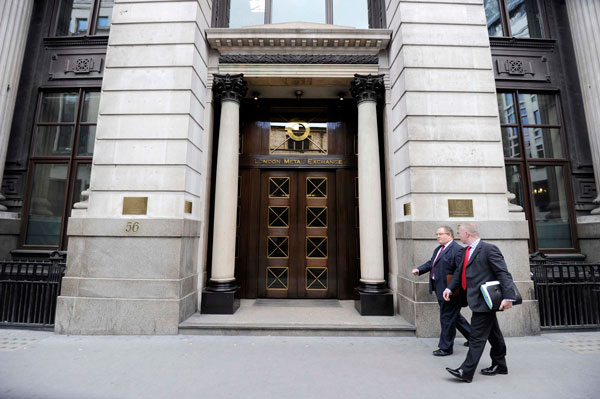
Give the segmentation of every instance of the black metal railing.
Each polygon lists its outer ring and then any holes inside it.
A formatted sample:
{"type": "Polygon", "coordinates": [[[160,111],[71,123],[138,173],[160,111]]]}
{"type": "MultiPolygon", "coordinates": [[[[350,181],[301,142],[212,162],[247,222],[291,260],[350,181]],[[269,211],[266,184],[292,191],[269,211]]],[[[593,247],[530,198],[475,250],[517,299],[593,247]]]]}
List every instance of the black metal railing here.
{"type": "Polygon", "coordinates": [[[539,304],[540,320],[541,327],[550,329],[573,328],[600,328],[600,264],[566,261],[557,261],[549,259],[531,259],[531,268],[536,298],[539,304]]]}
{"type": "Polygon", "coordinates": [[[54,325],[57,298],[60,294],[62,280],[66,267],[64,258],[56,251],[46,260],[20,260],[0,261],[0,325],[18,326],[22,325],[42,327],[50,327],[54,325]]]}

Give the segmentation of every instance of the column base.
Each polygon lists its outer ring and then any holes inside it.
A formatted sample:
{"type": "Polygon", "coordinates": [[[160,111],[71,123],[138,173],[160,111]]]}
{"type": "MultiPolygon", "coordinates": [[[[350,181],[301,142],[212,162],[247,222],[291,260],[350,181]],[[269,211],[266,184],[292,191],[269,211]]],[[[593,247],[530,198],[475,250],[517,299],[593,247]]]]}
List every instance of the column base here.
{"type": "Polygon", "coordinates": [[[359,295],[359,299],[355,301],[355,307],[362,316],[394,316],[394,311],[393,294],[386,286],[386,282],[376,283],[366,283],[361,281],[357,290],[359,295]]]}
{"type": "Polygon", "coordinates": [[[207,287],[202,291],[201,310],[201,314],[234,314],[240,306],[240,288],[236,284],[236,280],[231,280],[233,281],[221,282],[209,281],[207,287]]]}

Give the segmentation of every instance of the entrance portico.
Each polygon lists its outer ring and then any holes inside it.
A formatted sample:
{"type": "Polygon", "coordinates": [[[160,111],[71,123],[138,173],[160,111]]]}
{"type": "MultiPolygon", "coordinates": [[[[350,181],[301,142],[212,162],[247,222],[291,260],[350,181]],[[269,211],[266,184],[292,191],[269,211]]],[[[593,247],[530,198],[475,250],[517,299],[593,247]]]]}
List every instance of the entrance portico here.
{"type": "Polygon", "coordinates": [[[241,74],[233,75],[214,75],[213,91],[215,98],[222,99],[216,168],[214,228],[212,243],[213,252],[210,279],[202,296],[202,313],[231,314],[239,307],[240,288],[242,284],[242,297],[309,298],[356,298],[356,308],[363,315],[394,315],[393,294],[386,288],[384,265],[383,220],[376,102],[383,93],[383,75],[353,76],[351,93],[358,101],[358,114],[353,101],[333,100],[303,100],[299,102],[280,100],[262,100],[258,106],[254,100],[248,100],[243,107],[246,117],[242,118],[242,138],[238,136],[240,106],[229,107],[230,99],[222,92],[231,93],[232,88],[246,91],[246,84],[241,74]],[[230,175],[238,163],[238,150],[242,161],[239,180],[230,175]],[[236,280],[235,275],[242,275],[242,282],[236,280]],[[359,257],[360,248],[366,249],[359,257]]]}

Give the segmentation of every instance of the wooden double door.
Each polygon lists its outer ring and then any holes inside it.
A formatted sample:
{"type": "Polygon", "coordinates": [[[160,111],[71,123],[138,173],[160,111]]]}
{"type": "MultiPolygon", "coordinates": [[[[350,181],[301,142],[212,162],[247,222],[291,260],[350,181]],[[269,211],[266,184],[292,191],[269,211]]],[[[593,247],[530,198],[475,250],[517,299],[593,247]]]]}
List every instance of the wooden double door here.
{"type": "Polygon", "coordinates": [[[358,274],[357,223],[353,220],[356,215],[354,191],[354,173],[343,170],[288,170],[255,169],[242,171],[241,178],[236,276],[241,285],[243,298],[334,298],[347,299],[352,297],[358,274]]]}
{"type": "Polygon", "coordinates": [[[335,173],[330,171],[290,171],[266,171],[261,174],[261,196],[259,242],[259,283],[258,292],[260,297],[275,298],[324,298],[335,297],[336,287],[336,270],[335,247],[336,239],[335,190],[335,173]]]}

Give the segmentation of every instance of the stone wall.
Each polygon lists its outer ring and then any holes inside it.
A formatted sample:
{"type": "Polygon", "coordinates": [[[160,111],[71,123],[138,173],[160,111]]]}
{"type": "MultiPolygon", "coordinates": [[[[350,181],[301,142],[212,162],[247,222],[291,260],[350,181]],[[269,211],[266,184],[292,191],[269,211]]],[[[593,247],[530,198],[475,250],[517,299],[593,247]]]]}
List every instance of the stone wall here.
{"type": "Polygon", "coordinates": [[[176,334],[179,322],[196,311],[198,304],[198,287],[202,285],[205,263],[212,110],[207,80],[208,48],[203,31],[210,25],[212,2],[208,0],[167,2],[116,0],[114,8],[102,90],[92,171],[89,202],[86,210],[74,210],[68,229],[69,241],[67,271],[57,309],[56,332],[70,334],[176,334]],[[147,212],[143,215],[123,215],[123,197],[147,197],[147,212]]]}
{"type": "MultiPolygon", "coordinates": [[[[479,0],[420,1],[390,1],[386,2],[388,27],[394,31],[387,56],[389,66],[389,89],[385,107],[388,207],[395,226],[388,226],[389,235],[395,239],[396,253],[391,253],[398,265],[390,268],[390,278],[397,293],[399,313],[416,325],[418,336],[437,336],[440,332],[437,300],[427,292],[428,276],[414,277],[410,271],[429,259],[436,244],[434,230],[443,223],[457,229],[458,222],[471,221],[479,223],[483,238],[498,245],[505,255],[510,255],[509,269],[523,290],[529,294],[533,289],[529,276],[527,240],[528,230],[523,214],[511,215],[508,209],[506,181],[494,77],[483,3],[479,0]],[[472,200],[473,217],[454,218],[449,215],[448,199],[472,200]],[[405,204],[410,204],[410,212],[404,213],[405,204]]],[[[529,300],[524,305],[506,314],[506,334],[511,335],[536,334],[539,330],[536,301],[529,300]]]]}

